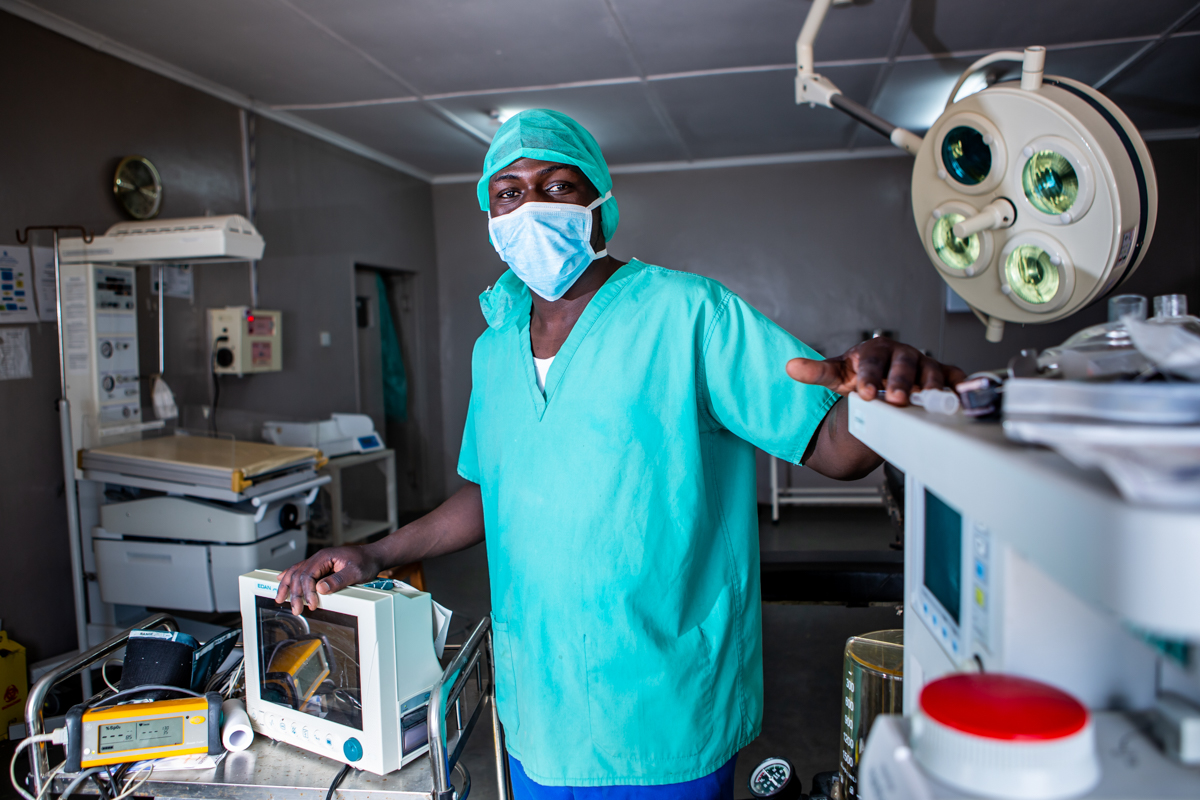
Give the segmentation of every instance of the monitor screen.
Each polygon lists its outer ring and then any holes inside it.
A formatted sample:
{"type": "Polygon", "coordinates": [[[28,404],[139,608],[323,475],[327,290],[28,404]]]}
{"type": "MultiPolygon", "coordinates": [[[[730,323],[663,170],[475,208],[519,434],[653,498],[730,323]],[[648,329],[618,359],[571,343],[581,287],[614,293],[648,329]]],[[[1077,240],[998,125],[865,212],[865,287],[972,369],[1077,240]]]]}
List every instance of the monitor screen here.
{"type": "Polygon", "coordinates": [[[962,547],[962,515],[926,489],[925,499],[924,585],[940,603],[956,624],[960,622],[962,547]]]}
{"type": "Polygon", "coordinates": [[[299,617],[292,614],[289,607],[277,605],[271,597],[255,596],[256,619],[259,648],[260,695],[262,700],[288,707],[319,718],[362,730],[362,704],[358,621],[356,617],[321,609],[304,611],[299,617]]]}
{"type": "Polygon", "coordinates": [[[110,723],[100,725],[97,752],[101,754],[138,749],[146,749],[183,744],[184,735],[183,731],[184,721],[182,716],[149,720],[134,720],[126,722],[110,723]]]}

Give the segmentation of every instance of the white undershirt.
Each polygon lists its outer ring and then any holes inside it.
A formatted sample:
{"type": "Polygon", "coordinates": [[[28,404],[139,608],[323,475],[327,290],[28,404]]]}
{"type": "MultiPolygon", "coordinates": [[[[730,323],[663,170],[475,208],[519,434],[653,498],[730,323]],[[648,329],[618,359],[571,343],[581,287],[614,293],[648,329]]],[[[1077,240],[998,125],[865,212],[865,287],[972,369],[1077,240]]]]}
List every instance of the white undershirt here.
{"type": "Polygon", "coordinates": [[[534,357],[534,362],[538,386],[539,390],[545,392],[545,385],[546,377],[555,357],[553,356],[543,359],[534,357]]]}

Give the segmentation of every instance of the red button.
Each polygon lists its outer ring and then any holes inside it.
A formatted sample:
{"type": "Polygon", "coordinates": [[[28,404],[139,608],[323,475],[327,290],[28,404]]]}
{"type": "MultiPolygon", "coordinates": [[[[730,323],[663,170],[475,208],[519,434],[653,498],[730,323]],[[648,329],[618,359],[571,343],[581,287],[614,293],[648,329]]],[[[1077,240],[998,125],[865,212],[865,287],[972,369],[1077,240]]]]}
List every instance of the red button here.
{"type": "Polygon", "coordinates": [[[920,695],[920,705],[926,716],[952,729],[991,739],[1027,741],[1044,741],[1064,738],[1079,732],[1087,723],[1089,716],[1087,709],[1073,697],[1053,687],[1034,680],[999,674],[957,674],[933,681],[924,687],[920,695]]]}

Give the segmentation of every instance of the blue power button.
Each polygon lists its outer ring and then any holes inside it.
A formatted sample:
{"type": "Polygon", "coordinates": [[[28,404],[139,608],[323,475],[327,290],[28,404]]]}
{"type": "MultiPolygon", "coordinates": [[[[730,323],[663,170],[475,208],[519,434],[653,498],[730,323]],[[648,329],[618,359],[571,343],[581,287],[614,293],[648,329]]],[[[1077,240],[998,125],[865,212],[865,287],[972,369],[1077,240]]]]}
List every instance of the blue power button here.
{"type": "Polygon", "coordinates": [[[355,738],[351,737],[344,742],[343,750],[346,757],[350,762],[356,762],[361,759],[363,755],[363,751],[361,743],[355,738]]]}

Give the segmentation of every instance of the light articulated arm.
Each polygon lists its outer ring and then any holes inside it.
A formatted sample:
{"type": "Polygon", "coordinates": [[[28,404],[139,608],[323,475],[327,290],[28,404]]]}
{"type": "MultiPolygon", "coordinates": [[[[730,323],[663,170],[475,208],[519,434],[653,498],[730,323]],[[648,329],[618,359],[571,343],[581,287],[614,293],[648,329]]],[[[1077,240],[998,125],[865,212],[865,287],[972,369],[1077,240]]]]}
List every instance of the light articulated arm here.
{"type": "Polygon", "coordinates": [[[833,0],[814,0],[797,41],[796,104],[820,105],[839,110],[888,138],[895,145],[915,155],[921,144],[922,138],[881,118],[864,106],[848,98],[828,79],[814,72],[813,44],[833,0]]]}

